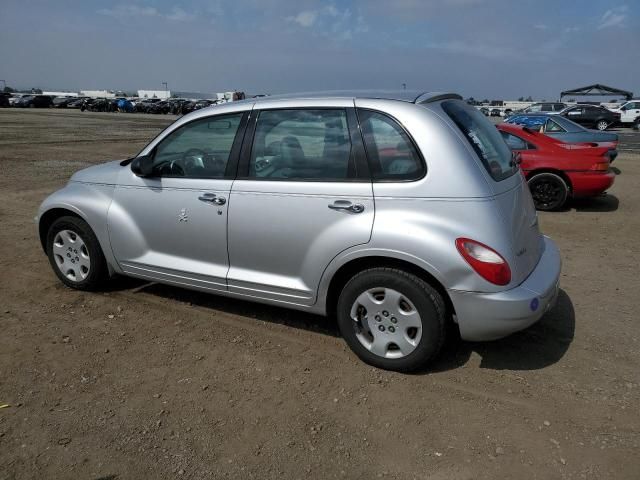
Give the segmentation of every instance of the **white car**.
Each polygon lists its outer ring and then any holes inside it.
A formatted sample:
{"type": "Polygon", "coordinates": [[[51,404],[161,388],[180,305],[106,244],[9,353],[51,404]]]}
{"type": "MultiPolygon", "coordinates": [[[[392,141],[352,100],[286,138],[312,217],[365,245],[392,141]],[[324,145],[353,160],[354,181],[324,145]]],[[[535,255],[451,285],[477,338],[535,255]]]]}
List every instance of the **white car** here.
{"type": "Polygon", "coordinates": [[[633,124],[640,116],[640,100],[632,100],[623,104],[619,107],[611,110],[612,111],[621,114],[620,123],[625,124],[633,124]]]}

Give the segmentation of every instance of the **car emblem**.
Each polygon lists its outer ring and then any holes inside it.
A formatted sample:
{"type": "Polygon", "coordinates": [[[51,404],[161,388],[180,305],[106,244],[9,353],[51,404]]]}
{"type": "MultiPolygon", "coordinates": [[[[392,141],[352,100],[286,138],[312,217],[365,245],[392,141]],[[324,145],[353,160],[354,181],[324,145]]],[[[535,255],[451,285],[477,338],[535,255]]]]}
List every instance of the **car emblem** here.
{"type": "Polygon", "coordinates": [[[523,248],[517,252],[516,255],[519,257],[526,253],[527,249],[525,248],[523,248]]]}
{"type": "Polygon", "coordinates": [[[182,222],[187,222],[188,220],[188,215],[186,209],[187,208],[182,208],[178,217],[179,221],[182,222]]]}

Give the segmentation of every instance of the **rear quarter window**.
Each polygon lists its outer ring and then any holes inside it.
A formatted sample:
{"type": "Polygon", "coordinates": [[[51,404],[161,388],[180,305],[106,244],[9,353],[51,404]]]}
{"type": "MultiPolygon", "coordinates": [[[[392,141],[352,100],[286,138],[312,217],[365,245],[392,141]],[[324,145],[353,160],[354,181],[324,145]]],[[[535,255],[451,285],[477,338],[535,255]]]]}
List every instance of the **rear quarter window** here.
{"type": "Polygon", "coordinates": [[[512,153],[499,132],[492,123],[485,118],[479,111],[466,105],[462,102],[456,101],[447,101],[442,103],[442,108],[457,126],[466,138],[482,162],[487,171],[495,181],[501,181],[511,176],[516,172],[518,167],[512,160],[512,153]]]}

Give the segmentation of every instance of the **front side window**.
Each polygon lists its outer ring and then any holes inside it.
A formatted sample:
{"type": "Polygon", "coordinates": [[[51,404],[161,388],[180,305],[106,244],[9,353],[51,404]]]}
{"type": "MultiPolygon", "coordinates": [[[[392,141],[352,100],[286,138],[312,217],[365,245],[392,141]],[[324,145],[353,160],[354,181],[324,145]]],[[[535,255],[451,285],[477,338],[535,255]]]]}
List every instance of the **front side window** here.
{"type": "Polygon", "coordinates": [[[355,171],[351,157],[351,145],[346,110],[342,109],[285,109],[261,111],[258,116],[249,166],[249,177],[264,179],[318,180],[344,180],[355,177],[355,171]]]}
{"type": "Polygon", "coordinates": [[[212,178],[224,178],[225,172],[232,148],[243,114],[236,114],[205,118],[188,123],[172,132],[156,146],[153,165],[154,176],[167,177],[212,178]]]}
{"type": "Polygon", "coordinates": [[[476,110],[467,107],[462,103],[455,101],[445,101],[442,105],[443,109],[457,126],[467,139],[481,160],[486,169],[495,181],[500,181],[509,177],[515,173],[518,168],[516,163],[512,161],[512,153],[495,126],[476,110]]]}
{"type": "Polygon", "coordinates": [[[541,108],[541,111],[546,112],[553,111],[552,105],[547,104],[543,104],[541,108]]]}
{"type": "MultiPolygon", "coordinates": [[[[420,179],[424,174],[425,168],[423,162],[411,140],[405,131],[396,121],[384,114],[372,111],[359,109],[358,116],[367,154],[372,172],[373,179],[380,181],[404,181],[420,179]]],[[[479,115],[484,117],[482,113],[473,108],[479,115]]]]}

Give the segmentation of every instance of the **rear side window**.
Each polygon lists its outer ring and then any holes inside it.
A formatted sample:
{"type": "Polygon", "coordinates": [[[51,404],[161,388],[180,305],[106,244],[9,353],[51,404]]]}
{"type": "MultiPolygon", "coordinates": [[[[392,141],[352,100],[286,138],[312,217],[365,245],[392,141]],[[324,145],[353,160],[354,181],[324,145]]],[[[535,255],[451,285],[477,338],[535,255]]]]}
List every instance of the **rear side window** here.
{"type": "Polygon", "coordinates": [[[495,181],[500,181],[509,177],[515,173],[518,167],[512,160],[512,153],[495,126],[475,109],[467,107],[464,103],[456,101],[447,101],[442,103],[442,108],[450,117],[467,139],[481,160],[485,168],[495,181]]]}
{"type": "Polygon", "coordinates": [[[382,113],[368,110],[358,109],[358,117],[372,174],[373,179],[379,181],[405,181],[416,180],[424,176],[425,170],[424,163],[412,141],[402,127],[393,119],[382,113]]]}
{"type": "Polygon", "coordinates": [[[510,134],[506,132],[500,132],[503,138],[509,147],[513,150],[524,150],[528,149],[527,142],[520,138],[514,135],[510,134]]]}

